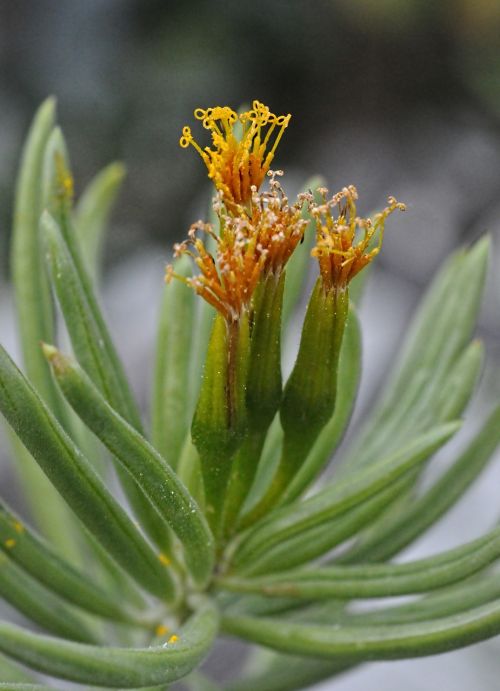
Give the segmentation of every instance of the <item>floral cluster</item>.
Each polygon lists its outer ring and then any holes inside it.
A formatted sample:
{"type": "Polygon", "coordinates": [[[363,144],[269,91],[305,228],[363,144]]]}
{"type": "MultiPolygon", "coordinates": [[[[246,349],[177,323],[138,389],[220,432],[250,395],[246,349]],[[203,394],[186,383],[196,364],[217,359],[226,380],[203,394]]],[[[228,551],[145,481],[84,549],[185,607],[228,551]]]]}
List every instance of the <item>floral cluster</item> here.
{"type": "Polygon", "coordinates": [[[174,247],[174,257],[189,256],[197,269],[192,276],[176,270],[174,264],[167,267],[166,280],[178,279],[190,287],[216,309],[191,436],[200,458],[207,512],[213,533],[222,543],[237,527],[239,515],[243,526],[256,520],[280,500],[290,481],[306,458],[323,426],[332,416],[335,406],[340,349],[349,311],[348,283],[379,253],[386,219],[394,210],[406,207],[391,197],[386,208],[372,219],[358,217],[356,208],[357,192],[355,186],[347,186],[330,198],[325,188],[300,194],[290,203],[281,183],[283,172],[270,169],[277,147],[292,116],[275,114],[257,100],[249,111],[238,114],[229,107],[199,108],[193,114],[211,134],[211,145],[201,148],[187,125],[183,130],[179,145],[186,148],[192,145],[204,162],[216,191],[213,205],[216,221],[212,225],[201,220],[192,225],[185,240],[174,247]],[[281,329],[287,264],[300,243],[316,225],[316,242],[310,254],[318,260],[319,276],[308,303],[295,366],[284,386],[281,369],[281,329]],[[241,515],[271,421],[278,413],[284,436],[282,456],[267,492],[244,520],[241,515]]]}
{"type": "Polygon", "coordinates": [[[356,211],[357,189],[350,185],[328,199],[328,190],[321,188],[316,192],[323,198],[321,203],[314,203],[312,193],[302,194],[291,205],[278,179],[284,173],[270,169],[279,142],[291,119],[290,115],[275,115],[262,103],[254,101],[250,110],[239,114],[227,106],[195,110],[194,115],[211,134],[211,146],[201,147],[193,137],[190,127],[184,127],[180,143],[182,147],[193,146],[203,159],[216,190],[214,206],[219,225],[217,230],[210,224],[200,221],[192,225],[186,240],[175,246],[175,256],[190,254],[200,271],[199,275],[189,279],[177,274],[171,265],[167,266],[166,281],[176,278],[187,283],[229,321],[237,321],[243,312],[251,308],[252,297],[259,282],[271,274],[278,279],[296,247],[303,239],[308,223],[307,212],[316,220],[316,245],[310,254],[318,259],[320,274],[325,290],[345,288],[353,277],[377,255],[382,242],[385,220],[395,209],[404,210],[406,206],[390,197],[386,208],[372,219],[358,217],[356,211]],[[261,191],[266,175],[269,179],[269,190],[261,191]],[[377,234],[379,243],[374,248],[371,243],[377,234]]]}

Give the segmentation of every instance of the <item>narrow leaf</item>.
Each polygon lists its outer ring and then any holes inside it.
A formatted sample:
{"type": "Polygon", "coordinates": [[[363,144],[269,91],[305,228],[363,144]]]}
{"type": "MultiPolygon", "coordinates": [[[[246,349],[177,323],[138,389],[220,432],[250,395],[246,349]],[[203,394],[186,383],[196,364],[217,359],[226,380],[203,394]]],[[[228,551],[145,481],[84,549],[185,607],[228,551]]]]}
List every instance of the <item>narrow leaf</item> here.
{"type": "Polygon", "coordinates": [[[214,558],[213,539],[203,514],[169,465],[147,441],[113,410],[77,363],[64,356],[52,347],[44,345],[44,351],[52,366],[54,374],[66,398],[82,420],[140,485],[145,495],[166,523],[171,527],[183,544],[188,565],[194,578],[201,584],[206,584],[212,573],[214,558]]]}
{"type": "MultiPolygon", "coordinates": [[[[70,248],[62,234],[61,227],[47,211],[41,218],[41,228],[46,249],[46,255],[53,282],[77,358],[96,385],[103,393],[107,401],[138,429],[142,428],[119,362],[108,333],[101,316],[97,317],[98,307],[93,297],[89,299],[91,288],[83,278],[80,258],[75,264],[70,248]]],[[[161,520],[144,496],[140,487],[119,467],[120,480],[133,509],[143,526],[162,551],[170,552],[168,533],[163,528],[161,520]]],[[[73,254],[78,250],[74,247],[73,254]]]]}
{"type": "Polygon", "coordinates": [[[225,632],[283,652],[328,659],[333,662],[352,663],[373,660],[386,660],[433,655],[463,647],[484,640],[500,633],[500,603],[497,599],[492,603],[451,616],[418,623],[351,627],[347,626],[335,627],[299,624],[273,619],[243,617],[223,618],[222,627],[225,632]]]}
{"type": "Polygon", "coordinates": [[[408,603],[361,613],[343,613],[338,619],[339,625],[346,621],[349,625],[382,624],[388,624],[399,623],[404,624],[427,621],[438,618],[452,616],[458,613],[496,601],[500,598],[500,581],[497,574],[491,573],[486,575],[482,574],[468,579],[463,583],[459,583],[442,591],[438,591],[408,603]]]}
{"type": "Polygon", "coordinates": [[[430,591],[464,579],[483,569],[500,556],[500,528],[479,539],[455,549],[428,558],[401,564],[381,564],[371,565],[322,567],[291,571],[272,576],[251,579],[231,578],[219,578],[218,586],[235,592],[258,593],[271,597],[294,597],[306,599],[343,598],[366,598],[389,597],[430,591]]]}
{"type": "Polygon", "coordinates": [[[51,633],[77,641],[86,642],[95,642],[95,638],[76,615],[54,595],[21,570],[4,554],[0,554],[0,596],[30,620],[51,633]]]}
{"type": "Polygon", "coordinates": [[[147,544],[125,512],[113,498],[99,477],[71,440],[1,346],[0,349],[0,410],[20,439],[33,456],[52,483],[87,528],[123,568],[144,587],[151,592],[165,598],[173,596],[173,584],[168,571],[160,562],[157,556],[147,544]]]}
{"type": "Polygon", "coordinates": [[[443,387],[454,365],[468,344],[477,315],[483,290],[489,250],[489,238],[483,238],[472,249],[454,254],[436,277],[413,320],[402,349],[380,400],[373,408],[373,412],[351,446],[343,465],[343,472],[348,473],[360,466],[374,461],[383,449],[394,449],[409,432],[422,431],[435,424],[437,407],[442,404],[441,395],[443,387]]]}
{"type": "Polygon", "coordinates": [[[54,124],[55,116],[55,99],[49,99],[42,104],[35,117],[24,147],[17,182],[14,207],[11,263],[18,321],[24,363],[29,377],[35,384],[46,401],[53,405],[57,399],[47,366],[38,347],[39,340],[53,338],[53,316],[49,289],[43,266],[42,255],[38,235],[38,223],[42,208],[42,192],[40,184],[45,146],[54,124]]]}
{"type": "Polygon", "coordinates": [[[21,684],[23,683],[28,684],[34,681],[33,675],[24,670],[23,668],[0,653],[0,677],[3,682],[9,682],[11,686],[14,683],[21,684]]]}
{"type": "MultiPolygon", "coordinates": [[[[195,292],[178,280],[164,287],[158,330],[156,349],[156,362],[153,383],[152,424],[152,443],[173,468],[177,468],[185,440],[189,431],[193,410],[191,404],[189,379],[191,375],[191,351],[196,301],[195,292]]],[[[191,275],[191,261],[185,256],[176,261],[174,268],[177,275],[187,277],[191,275]]]]}
{"type": "Polygon", "coordinates": [[[374,495],[387,487],[413,467],[427,459],[451,437],[460,428],[460,423],[449,423],[437,427],[429,433],[418,436],[402,449],[388,458],[380,461],[353,476],[326,488],[309,499],[276,510],[264,524],[250,532],[249,537],[243,542],[236,554],[234,564],[250,563],[255,558],[283,540],[334,517],[355,506],[361,501],[374,495]]]}
{"type": "Polygon", "coordinates": [[[241,679],[230,682],[224,686],[224,691],[280,691],[302,691],[310,686],[335,675],[350,667],[342,663],[280,654],[270,650],[259,648],[255,654],[251,656],[246,665],[241,679]]]}
{"type": "Polygon", "coordinates": [[[163,646],[144,648],[117,648],[94,646],[74,643],[32,633],[12,624],[0,622],[0,650],[14,659],[51,676],[91,685],[101,685],[107,687],[131,688],[167,684],[185,676],[201,662],[210,649],[218,628],[218,616],[213,606],[205,605],[191,617],[178,634],[178,639],[163,646]]]}
{"type": "Polygon", "coordinates": [[[10,559],[31,575],[34,579],[66,600],[94,614],[117,621],[138,623],[137,617],[132,615],[122,601],[93,583],[84,575],[58,556],[51,546],[28,527],[0,499],[0,547],[9,554],[10,559]]]}
{"type": "Polygon", "coordinates": [[[387,560],[404,548],[433,525],[462,497],[490,460],[500,441],[500,406],[496,406],[482,428],[455,462],[426,492],[410,503],[392,519],[384,523],[348,551],[342,561],[346,562],[387,560]]]}
{"type": "Polygon", "coordinates": [[[248,576],[280,572],[307,563],[329,551],[354,535],[365,526],[377,518],[386,508],[388,504],[404,490],[407,484],[407,479],[405,475],[388,487],[334,518],[307,529],[277,544],[262,555],[254,559],[243,568],[239,567],[237,572],[248,576]]]}
{"type": "MultiPolygon", "coordinates": [[[[14,205],[11,253],[11,266],[20,342],[25,370],[45,401],[61,419],[63,413],[61,403],[38,345],[41,340],[52,340],[54,331],[53,311],[48,282],[44,268],[38,230],[39,219],[43,206],[43,199],[41,182],[45,147],[55,122],[55,100],[49,97],[40,107],[35,116],[24,146],[17,180],[14,205]]],[[[14,467],[19,474],[32,512],[39,527],[62,551],[76,561],[77,557],[71,528],[71,516],[64,504],[31,457],[15,443],[13,449],[17,462],[14,467]],[[40,503],[39,496],[44,496],[47,500],[40,503]]]]}
{"type": "Polygon", "coordinates": [[[90,276],[95,282],[98,277],[104,235],[112,209],[125,177],[125,167],[120,163],[113,163],[107,166],[94,177],[83,192],[75,209],[74,219],[75,231],[79,239],[85,265],[90,276]]]}
{"type": "Polygon", "coordinates": [[[49,690],[56,691],[56,687],[39,684],[19,683],[4,683],[0,682],[0,689],[3,689],[7,691],[45,691],[49,690]]]}

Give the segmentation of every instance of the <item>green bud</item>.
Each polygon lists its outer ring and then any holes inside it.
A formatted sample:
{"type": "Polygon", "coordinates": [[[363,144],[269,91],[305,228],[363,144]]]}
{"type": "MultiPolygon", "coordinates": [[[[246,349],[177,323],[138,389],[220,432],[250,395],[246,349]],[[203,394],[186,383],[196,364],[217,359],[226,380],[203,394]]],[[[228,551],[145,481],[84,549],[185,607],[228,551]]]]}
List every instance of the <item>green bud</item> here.
{"type": "Polygon", "coordinates": [[[284,434],[282,455],[272,482],[263,498],[242,520],[241,527],[252,524],[278,502],[286,488],[306,459],[319,434],[334,413],[337,387],[337,376],[341,345],[349,308],[348,287],[327,289],[319,277],[311,296],[304,321],[298,355],[292,372],[286,384],[280,409],[280,419],[284,434]]]}
{"type": "Polygon", "coordinates": [[[218,313],[215,318],[207,352],[200,394],[192,424],[192,439],[199,453],[202,473],[204,481],[207,515],[214,531],[218,533],[218,524],[231,467],[232,458],[243,441],[247,428],[245,389],[248,367],[249,347],[249,327],[246,315],[231,323],[218,313]]]}
{"type": "Polygon", "coordinates": [[[227,537],[233,532],[237,524],[238,515],[255,477],[267,431],[280,405],[282,393],[281,356],[281,317],[285,276],[282,271],[279,276],[270,273],[258,286],[253,297],[253,317],[251,331],[251,344],[249,369],[246,396],[249,431],[233,462],[224,509],[224,532],[227,537]]]}
{"type": "Polygon", "coordinates": [[[291,447],[306,448],[312,444],[323,427],[332,416],[335,404],[337,384],[337,374],[340,351],[349,305],[348,288],[330,290],[326,290],[319,278],[310,299],[304,322],[298,355],[294,368],[286,385],[280,412],[281,423],[285,434],[285,444],[291,447]]]}
{"type": "Polygon", "coordinates": [[[265,432],[271,423],[280,405],[282,393],[281,356],[281,317],[285,274],[281,273],[277,279],[272,273],[258,286],[254,300],[254,313],[251,334],[251,352],[246,397],[250,429],[265,432]]]}

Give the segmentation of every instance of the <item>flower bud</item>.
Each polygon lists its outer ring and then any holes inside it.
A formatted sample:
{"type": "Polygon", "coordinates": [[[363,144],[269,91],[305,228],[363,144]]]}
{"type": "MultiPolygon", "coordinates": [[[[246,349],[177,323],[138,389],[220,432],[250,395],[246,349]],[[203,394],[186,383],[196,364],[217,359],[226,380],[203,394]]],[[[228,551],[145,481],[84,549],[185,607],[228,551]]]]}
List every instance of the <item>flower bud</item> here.
{"type": "Polygon", "coordinates": [[[238,321],[229,323],[218,313],[215,318],[207,352],[200,393],[192,425],[192,438],[200,456],[208,517],[215,532],[230,472],[232,458],[243,440],[247,426],[245,395],[249,350],[249,339],[248,320],[244,314],[238,321]]]}

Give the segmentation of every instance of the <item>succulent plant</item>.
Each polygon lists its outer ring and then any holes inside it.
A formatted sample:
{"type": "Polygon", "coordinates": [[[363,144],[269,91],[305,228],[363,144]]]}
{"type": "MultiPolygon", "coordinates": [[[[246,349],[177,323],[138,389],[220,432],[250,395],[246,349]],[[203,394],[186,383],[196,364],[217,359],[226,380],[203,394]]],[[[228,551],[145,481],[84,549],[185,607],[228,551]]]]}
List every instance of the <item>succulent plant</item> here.
{"type": "Polygon", "coordinates": [[[492,457],[500,438],[500,405],[436,481],[421,483],[435,455],[458,431],[481,370],[484,350],[473,334],[487,267],[488,238],[454,254],[438,273],[415,316],[382,393],[326,478],[322,475],[348,427],[360,375],[361,336],[356,310],[369,264],[379,252],[387,216],[405,207],[394,199],[372,219],[358,216],[356,188],[348,185],[332,197],[317,178],[291,204],[271,163],[291,116],[275,116],[260,102],[239,114],[226,106],[194,111],[212,140],[203,148],[185,126],[180,146],[196,148],[216,189],[210,223],[195,222],[167,269],[158,330],[150,426],[144,423],[107,328],[97,296],[100,243],[124,170],[114,163],[97,176],[76,204],[65,142],[55,122],[55,104],[50,98],[37,113],[24,149],[16,194],[12,248],[12,272],[24,371],[0,348],[0,409],[11,430],[12,456],[30,510],[32,526],[0,499],[0,596],[24,617],[22,624],[0,620],[0,688],[48,688],[49,678],[105,688],[163,688],[180,679],[193,690],[290,691],[339,674],[363,662],[422,656],[452,650],[500,633],[500,580],[491,569],[500,555],[499,527],[473,541],[424,559],[394,563],[392,559],[429,528],[463,495],[492,457]],[[253,645],[240,677],[221,686],[197,671],[219,636],[235,636],[253,645]],[[310,269],[318,261],[318,271],[305,313],[295,364],[284,384],[280,362],[310,269]],[[71,355],[56,348],[56,320],[61,317],[71,345],[71,355]],[[357,601],[412,595],[410,600],[358,609],[357,601]]]}

